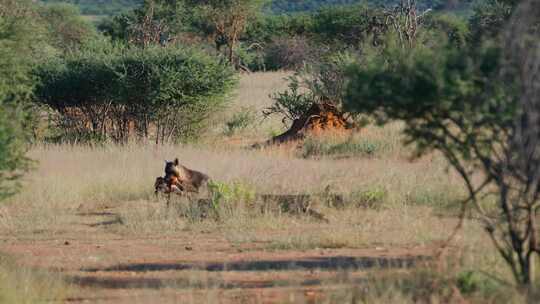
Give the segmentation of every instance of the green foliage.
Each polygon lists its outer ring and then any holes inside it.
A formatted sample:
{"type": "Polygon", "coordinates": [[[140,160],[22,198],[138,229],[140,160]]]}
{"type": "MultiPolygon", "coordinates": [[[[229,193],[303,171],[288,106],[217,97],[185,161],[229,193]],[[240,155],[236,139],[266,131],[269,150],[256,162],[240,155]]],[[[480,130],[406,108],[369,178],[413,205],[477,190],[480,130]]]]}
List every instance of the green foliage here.
{"type": "Polygon", "coordinates": [[[29,102],[34,81],[29,72],[36,59],[46,56],[47,48],[45,33],[35,21],[35,11],[28,1],[10,1],[0,2],[0,200],[14,193],[18,188],[18,179],[30,168],[30,161],[26,155],[30,138],[31,125],[32,119],[29,102]]]}
{"type": "Polygon", "coordinates": [[[425,27],[436,35],[439,33],[443,33],[447,36],[450,43],[457,47],[465,47],[470,34],[470,32],[467,21],[463,18],[454,15],[448,14],[429,14],[426,19],[425,23],[425,27]]]}
{"type": "Polygon", "coordinates": [[[384,15],[381,9],[374,8],[363,5],[355,5],[353,6],[331,7],[322,9],[313,15],[313,27],[311,30],[314,34],[314,38],[328,45],[336,44],[336,43],[347,46],[356,46],[370,38],[375,42],[379,39],[379,35],[383,34],[387,29],[387,25],[384,24],[384,15]]]}
{"type": "MultiPolygon", "coordinates": [[[[352,78],[346,104],[346,108],[352,111],[374,114],[380,124],[396,119],[403,120],[407,123],[404,133],[408,136],[409,142],[416,142],[420,152],[433,148],[439,148],[446,143],[439,141],[449,121],[456,123],[467,133],[456,134],[465,143],[472,140],[480,143],[489,142],[490,132],[474,132],[482,128],[487,128],[494,124],[506,125],[511,123],[515,108],[512,103],[508,103],[504,89],[508,84],[497,83],[500,50],[491,46],[487,46],[474,52],[467,50],[453,48],[442,42],[438,46],[430,49],[421,46],[415,50],[394,47],[386,49],[383,55],[375,58],[363,66],[357,66],[352,69],[352,78]]],[[[464,158],[469,158],[470,152],[465,145],[458,150],[464,158]]]]}
{"type": "Polygon", "coordinates": [[[211,210],[217,220],[222,219],[246,208],[242,208],[254,203],[255,202],[255,191],[250,187],[240,182],[226,183],[222,182],[210,181],[208,184],[208,188],[210,192],[211,210]]]}
{"type": "Polygon", "coordinates": [[[291,122],[301,117],[310,108],[314,101],[314,96],[309,92],[303,92],[303,88],[301,88],[300,78],[300,74],[296,73],[296,74],[288,77],[288,90],[271,95],[271,97],[275,102],[262,113],[266,116],[265,117],[276,114],[283,116],[283,122],[286,123],[287,121],[291,122]]]}
{"type": "Polygon", "coordinates": [[[498,37],[504,28],[505,23],[509,20],[516,6],[519,1],[513,0],[488,0],[480,2],[477,6],[474,7],[474,12],[470,19],[471,37],[471,41],[474,43],[478,43],[486,39],[493,39],[498,37]]]}
{"type": "MultiPolygon", "coordinates": [[[[443,39],[431,41],[413,48],[397,47],[390,43],[379,55],[352,68],[350,85],[345,105],[348,110],[363,113],[370,113],[382,124],[394,120],[404,121],[406,125],[403,132],[407,138],[407,142],[416,144],[418,155],[435,150],[441,153],[462,178],[467,187],[470,202],[478,213],[497,250],[508,264],[517,284],[531,289],[534,283],[534,269],[538,252],[535,245],[537,231],[526,228],[534,224],[537,213],[538,196],[528,194],[533,189],[538,189],[537,173],[540,167],[540,161],[537,157],[539,140],[538,121],[538,69],[533,68],[539,61],[538,24],[540,9],[537,1],[525,1],[515,12],[505,32],[488,34],[497,36],[492,40],[479,41],[460,47],[443,39]],[[483,209],[480,201],[486,187],[499,204],[498,214],[483,209]],[[475,181],[476,176],[482,176],[482,181],[475,181]]],[[[514,5],[518,1],[501,1],[499,5],[514,5]]]]}
{"type": "Polygon", "coordinates": [[[188,31],[192,17],[193,11],[188,9],[183,1],[151,0],[145,0],[140,7],[134,9],[115,16],[103,19],[97,26],[100,31],[114,40],[139,46],[145,46],[149,44],[159,45],[163,45],[167,44],[171,41],[175,41],[178,35],[183,32],[188,31]]]}
{"type": "Polygon", "coordinates": [[[15,193],[19,186],[17,181],[27,169],[29,169],[30,162],[26,155],[28,144],[27,140],[28,136],[28,132],[25,128],[24,124],[27,114],[23,106],[10,103],[4,100],[0,102],[0,200],[15,193]]]}
{"type": "Polygon", "coordinates": [[[466,294],[470,294],[479,293],[485,296],[491,295],[496,293],[497,289],[501,288],[498,283],[491,278],[474,271],[463,271],[458,274],[456,279],[458,287],[461,293],[466,294]]]}
{"type": "Polygon", "coordinates": [[[39,12],[41,18],[47,27],[51,37],[49,40],[51,45],[60,50],[66,51],[76,49],[82,45],[86,40],[96,38],[96,30],[92,24],[81,17],[78,8],[72,5],[62,4],[55,4],[46,6],[40,9],[39,12]]]}
{"type": "Polygon", "coordinates": [[[349,66],[354,60],[354,56],[346,52],[326,54],[319,62],[310,65],[306,65],[303,69],[288,77],[288,89],[270,96],[275,102],[262,113],[266,116],[277,114],[283,115],[283,123],[289,123],[300,117],[308,111],[314,103],[325,103],[330,104],[341,110],[343,100],[345,95],[347,82],[346,72],[349,66]]]}
{"type": "Polygon", "coordinates": [[[356,206],[368,208],[372,208],[376,209],[381,207],[388,195],[387,191],[384,187],[378,186],[354,192],[349,196],[352,201],[356,206]]]}
{"type": "Polygon", "coordinates": [[[311,32],[313,19],[311,14],[278,15],[272,15],[262,14],[264,15],[259,15],[251,22],[247,26],[245,35],[244,35],[241,40],[259,43],[270,43],[274,38],[282,37],[303,35],[311,32]]]}
{"type": "Polygon", "coordinates": [[[38,101],[49,106],[61,114],[63,119],[61,123],[66,130],[71,130],[82,135],[90,133],[94,136],[103,136],[123,142],[135,134],[138,138],[153,138],[158,142],[194,139],[199,136],[210,114],[220,109],[226,99],[227,93],[234,87],[236,80],[234,72],[228,65],[198,51],[185,49],[152,47],[144,49],[116,47],[103,42],[59,59],[50,60],[36,69],[35,73],[41,81],[35,93],[38,101]],[[151,135],[151,127],[157,128],[151,135]]]}

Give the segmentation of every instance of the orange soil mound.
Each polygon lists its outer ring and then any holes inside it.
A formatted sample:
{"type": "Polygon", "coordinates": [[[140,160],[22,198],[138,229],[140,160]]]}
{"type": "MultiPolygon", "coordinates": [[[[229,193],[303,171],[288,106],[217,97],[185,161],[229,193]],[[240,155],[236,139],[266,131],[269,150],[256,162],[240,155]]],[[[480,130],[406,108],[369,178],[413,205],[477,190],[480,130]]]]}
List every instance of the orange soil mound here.
{"type": "Polygon", "coordinates": [[[339,133],[346,132],[355,126],[345,118],[343,113],[338,110],[334,105],[327,103],[322,103],[320,104],[315,104],[309,109],[305,115],[293,121],[293,123],[289,130],[267,141],[264,145],[278,144],[303,139],[308,133],[317,134],[321,134],[328,131],[339,133]]]}

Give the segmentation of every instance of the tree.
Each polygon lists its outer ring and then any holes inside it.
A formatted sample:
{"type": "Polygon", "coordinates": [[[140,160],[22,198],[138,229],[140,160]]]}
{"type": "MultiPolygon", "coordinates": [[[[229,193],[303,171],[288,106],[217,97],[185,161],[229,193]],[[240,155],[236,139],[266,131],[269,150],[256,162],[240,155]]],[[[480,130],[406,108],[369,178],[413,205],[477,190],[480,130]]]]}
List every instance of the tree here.
{"type": "Polygon", "coordinates": [[[0,200],[15,193],[18,185],[17,180],[29,169],[30,161],[26,155],[29,137],[29,101],[34,81],[29,74],[31,66],[35,59],[43,56],[42,52],[47,46],[44,41],[45,35],[40,26],[35,23],[36,12],[28,1],[8,0],[0,2],[0,200]]]}
{"type": "Polygon", "coordinates": [[[276,114],[280,114],[283,118],[282,122],[289,125],[287,131],[270,139],[264,144],[279,144],[294,140],[303,139],[307,132],[330,131],[342,131],[353,128],[356,124],[350,119],[351,115],[343,110],[343,102],[347,84],[346,71],[355,58],[348,53],[337,53],[335,54],[327,54],[320,62],[308,65],[303,69],[288,78],[289,82],[288,89],[273,95],[274,103],[263,111],[263,115],[267,116],[276,114]]]}
{"type": "Polygon", "coordinates": [[[141,6],[128,12],[104,20],[98,26],[99,30],[114,40],[119,40],[142,47],[147,47],[153,45],[166,45],[177,40],[179,34],[187,30],[190,22],[184,0],[144,0],[141,6]]]}
{"type": "Polygon", "coordinates": [[[416,143],[418,155],[434,150],[441,152],[462,178],[470,195],[465,202],[473,205],[496,248],[510,267],[517,283],[522,287],[531,288],[536,277],[535,270],[540,252],[538,217],[540,213],[540,117],[540,33],[537,25],[540,15],[540,5],[535,1],[528,1],[518,7],[502,38],[504,44],[485,42],[480,47],[458,48],[451,43],[437,42],[431,47],[421,45],[411,49],[390,47],[380,56],[362,66],[358,65],[353,69],[345,106],[351,111],[374,114],[380,124],[393,120],[403,120],[406,124],[404,131],[408,143],[416,143]],[[491,208],[485,208],[489,198],[496,205],[491,208]]]}
{"type": "Polygon", "coordinates": [[[503,31],[504,26],[512,15],[516,7],[520,0],[487,0],[482,2],[474,8],[474,13],[470,19],[471,29],[471,34],[470,38],[473,43],[479,43],[486,39],[494,39],[500,36],[501,31],[503,31]]]}
{"type": "Polygon", "coordinates": [[[60,50],[67,51],[79,48],[85,41],[96,37],[96,32],[93,25],[82,18],[78,9],[74,6],[66,4],[55,4],[42,7],[38,11],[41,20],[48,29],[49,33],[49,40],[51,45],[60,50]]]}
{"type": "Polygon", "coordinates": [[[261,10],[265,0],[192,0],[191,2],[196,5],[198,9],[199,21],[206,23],[206,29],[213,38],[218,53],[223,45],[227,46],[227,57],[230,63],[236,66],[237,62],[235,60],[234,53],[241,35],[245,32],[248,23],[255,18],[261,10]]]}
{"type": "Polygon", "coordinates": [[[192,139],[200,135],[210,114],[219,110],[226,100],[227,95],[236,83],[235,72],[228,64],[199,51],[170,47],[151,46],[146,48],[124,48],[111,45],[105,41],[98,41],[96,44],[60,58],[54,58],[36,68],[34,72],[40,81],[35,91],[37,101],[50,107],[60,115],[57,123],[65,132],[58,140],[95,140],[110,139],[117,142],[124,143],[131,138],[147,140],[153,139],[158,143],[192,139]]]}

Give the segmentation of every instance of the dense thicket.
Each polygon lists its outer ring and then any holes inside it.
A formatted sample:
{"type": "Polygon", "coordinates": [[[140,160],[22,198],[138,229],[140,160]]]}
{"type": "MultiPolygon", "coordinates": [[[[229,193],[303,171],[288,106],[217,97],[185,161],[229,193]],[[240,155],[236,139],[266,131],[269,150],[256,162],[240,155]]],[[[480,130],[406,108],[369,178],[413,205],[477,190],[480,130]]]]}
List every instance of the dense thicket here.
{"type": "Polygon", "coordinates": [[[118,142],[126,142],[129,138],[152,139],[157,143],[197,138],[204,127],[208,116],[222,107],[227,93],[232,89],[235,83],[235,72],[226,63],[197,51],[171,47],[125,48],[108,45],[105,41],[79,52],[70,54],[62,58],[53,58],[37,67],[35,73],[39,80],[36,92],[36,99],[59,113],[56,126],[60,129],[59,140],[100,140],[109,139],[118,142]]]}
{"type": "Polygon", "coordinates": [[[387,43],[381,51],[357,64],[350,71],[349,87],[345,105],[348,110],[373,116],[381,124],[396,120],[405,122],[404,133],[409,143],[415,143],[419,154],[435,150],[441,152],[463,179],[469,195],[465,203],[471,203],[498,251],[510,267],[516,282],[533,298],[540,248],[538,217],[540,213],[540,87],[539,79],[540,75],[540,4],[536,1],[492,0],[482,10],[477,10],[470,21],[471,33],[464,42],[449,41],[447,36],[428,35],[429,39],[411,44],[387,43]]]}
{"type": "Polygon", "coordinates": [[[34,82],[29,73],[32,65],[36,59],[45,56],[49,49],[45,40],[46,32],[32,21],[38,16],[36,11],[31,8],[28,1],[11,0],[0,2],[0,199],[12,194],[17,188],[16,182],[21,173],[28,169],[29,161],[25,154],[28,147],[28,140],[30,135],[29,124],[30,118],[28,108],[34,82]]]}

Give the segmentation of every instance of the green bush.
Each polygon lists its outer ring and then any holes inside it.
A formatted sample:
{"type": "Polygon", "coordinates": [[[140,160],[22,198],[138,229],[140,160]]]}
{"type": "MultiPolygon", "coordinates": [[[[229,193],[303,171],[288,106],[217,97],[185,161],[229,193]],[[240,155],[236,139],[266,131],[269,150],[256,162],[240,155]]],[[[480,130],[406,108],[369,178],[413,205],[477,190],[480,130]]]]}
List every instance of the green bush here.
{"type": "Polygon", "coordinates": [[[367,189],[355,192],[350,195],[352,201],[356,206],[368,208],[376,208],[374,209],[380,208],[387,196],[387,190],[383,187],[378,186],[367,189]]]}
{"type": "Polygon", "coordinates": [[[240,211],[245,211],[247,205],[255,203],[255,191],[250,187],[245,184],[238,182],[228,183],[212,181],[208,183],[210,194],[211,210],[214,218],[218,220],[240,211]]]}
{"type": "Polygon", "coordinates": [[[388,27],[384,25],[384,15],[382,10],[363,5],[352,5],[348,6],[339,6],[322,8],[313,15],[313,27],[311,30],[315,39],[327,45],[331,45],[334,48],[348,46],[359,46],[361,42],[366,42],[370,38],[374,42],[379,39],[378,35],[384,34],[388,27]]]}
{"type": "Polygon", "coordinates": [[[263,111],[263,115],[266,117],[277,114],[283,116],[282,123],[291,122],[301,117],[312,105],[315,98],[310,92],[305,92],[301,86],[302,84],[300,77],[301,73],[295,73],[294,75],[287,78],[288,82],[288,89],[282,92],[275,93],[270,96],[274,101],[272,105],[263,111]]]}
{"type": "Polygon", "coordinates": [[[64,51],[68,51],[79,48],[85,41],[96,37],[97,33],[93,25],[82,17],[77,7],[72,5],[58,3],[42,7],[39,11],[39,14],[50,34],[50,44],[54,46],[57,49],[64,51]]]}
{"type": "Polygon", "coordinates": [[[486,296],[493,294],[498,290],[500,286],[492,279],[486,276],[474,271],[463,271],[458,274],[456,279],[457,283],[457,287],[459,288],[460,292],[464,294],[468,294],[479,293],[486,296]]]}
{"type": "Polygon", "coordinates": [[[107,138],[123,143],[132,137],[142,139],[151,139],[157,142],[182,141],[197,138],[204,129],[209,115],[222,108],[237,80],[234,70],[227,64],[196,50],[176,48],[151,47],[143,49],[115,46],[103,41],[85,46],[82,51],[73,53],[61,58],[51,59],[35,69],[35,74],[41,81],[35,92],[38,101],[57,111],[61,116],[59,123],[68,133],[84,135],[90,133],[92,138],[107,138]]]}
{"type": "Polygon", "coordinates": [[[262,112],[266,116],[277,114],[283,117],[283,124],[291,123],[296,119],[301,117],[316,103],[330,103],[340,111],[346,90],[347,81],[346,72],[349,66],[354,60],[355,56],[347,52],[340,52],[326,54],[317,62],[305,65],[303,69],[288,77],[288,89],[282,92],[275,93],[270,96],[275,102],[262,112]]]}
{"type": "Polygon", "coordinates": [[[45,56],[48,50],[46,40],[45,32],[35,20],[35,9],[29,1],[9,0],[0,3],[0,200],[14,193],[18,187],[18,180],[29,168],[31,163],[26,154],[31,137],[32,122],[31,107],[29,101],[35,80],[29,72],[36,59],[45,56]]]}

